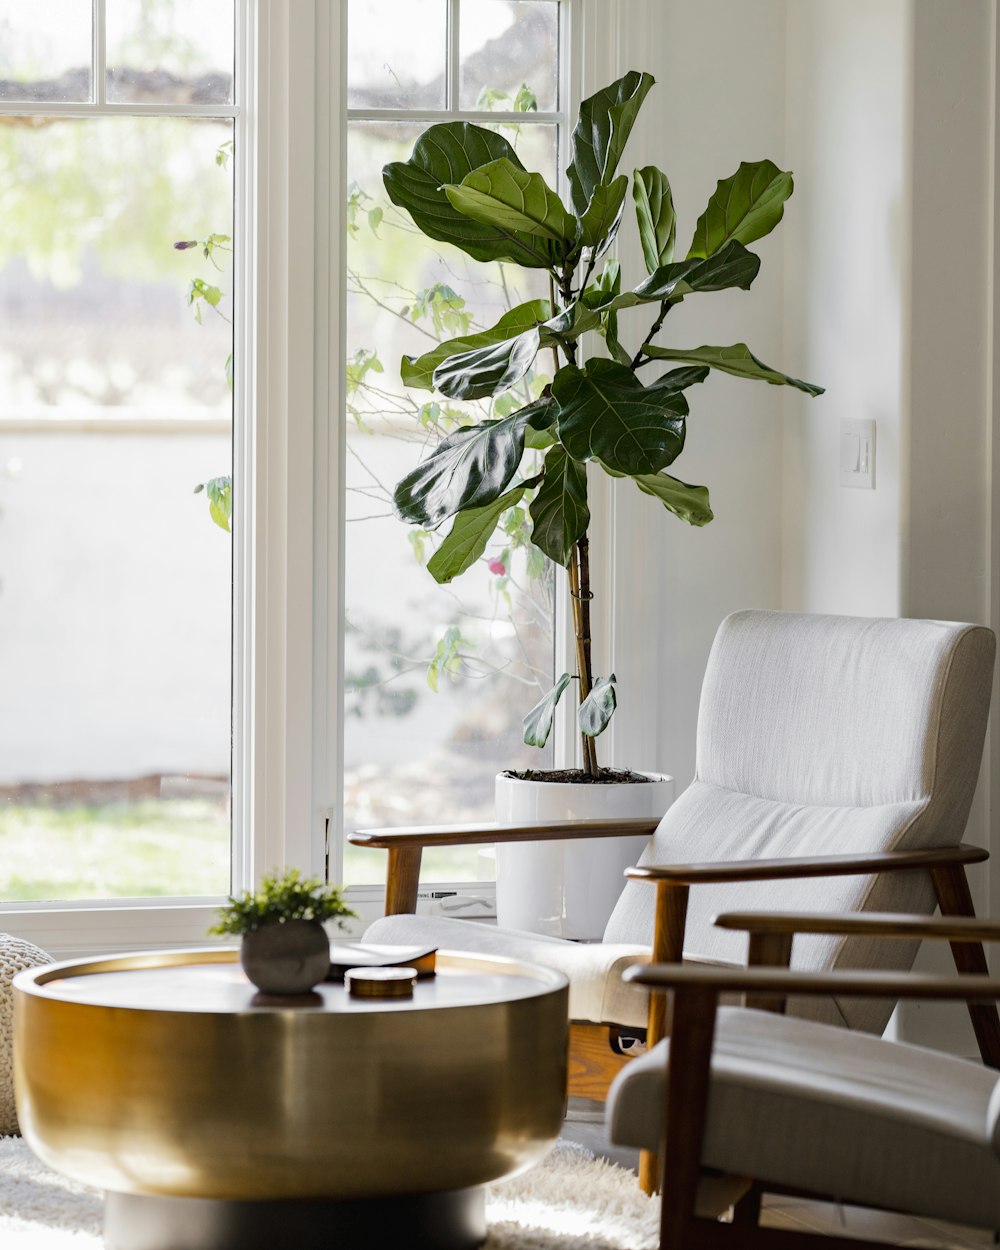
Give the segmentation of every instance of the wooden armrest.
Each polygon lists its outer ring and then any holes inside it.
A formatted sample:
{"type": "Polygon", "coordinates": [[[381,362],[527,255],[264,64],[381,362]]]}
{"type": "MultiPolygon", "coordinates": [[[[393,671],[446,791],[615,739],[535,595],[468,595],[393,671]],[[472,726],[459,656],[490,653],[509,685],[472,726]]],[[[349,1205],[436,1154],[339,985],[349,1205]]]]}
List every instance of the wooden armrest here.
{"type": "Polygon", "coordinates": [[[681,989],[703,989],[718,994],[729,992],[772,995],[818,995],[986,1002],[1000,999],[1000,979],[981,975],[952,976],[891,972],[852,970],[821,972],[800,972],[779,968],[745,968],[690,964],[637,964],[624,969],[623,979],[658,991],[681,989]]]}
{"type": "Polygon", "coordinates": [[[618,836],[650,836],[659,824],[659,817],[629,818],[551,822],[531,822],[515,825],[500,825],[490,822],[361,830],[349,835],[349,841],[354,845],[388,850],[389,855],[385,915],[415,912],[416,908],[422,852],[424,847],[487,844],[526,841],[561,840],[618,836]]]}
{"type": "Polygon", "coordinates": [[[1000,923],[971,917],[933,917],[895,913],[853,913],[839,914],[771,912],[732,912],[715,916],[713,923],[718,927],[729,930],[744,930],[754,934],[797,934],[802,933],[874,936],[896,938],[927,938],[954,941],[1000,941],[1000,923]]]}
{"type": "Polygon", "coordinates": [[[551,822],[530,822],[514,825],[499,825],[488,821],[458,825],[439,825],[358,830],[347,839],[354,845],[387,849],[411,847],[489,844],[500,842],[535,841],[620,836],[649,836],[655,831],[660,821],[659,817],[625,817],[610,819],[551,822]]]}
{"type": "Polygon", "coordinates": [[[866,875],[889,871],[897,871],[979,863],[989,858],[989,852],[982,848],[963,844],[957,847],[926,850],[892,851],[860,855],[807,856],[785,859],[769,859],[678,865],[651,865],[626,869],[626,876],[632,879],[667,882],[677,885],[834,876],[839,875],[866,875]]]}

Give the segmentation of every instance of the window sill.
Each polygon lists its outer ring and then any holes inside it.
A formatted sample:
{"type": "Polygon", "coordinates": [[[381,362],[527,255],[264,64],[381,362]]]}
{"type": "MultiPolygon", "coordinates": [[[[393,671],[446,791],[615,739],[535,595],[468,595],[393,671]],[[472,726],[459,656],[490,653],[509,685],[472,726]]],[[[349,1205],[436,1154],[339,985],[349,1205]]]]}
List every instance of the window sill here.
{"type": "MultiPolygon", "coordinates": [[[[207,931],[215,923],[223,898],[202,897],[190,899],[98,901],[56,904],[34,903],[0,906],[0,930],[35,944],[57,959],[116,952],[212,945],[221,939],[209,937],[207,931]]],[[[479,920],[495,916],[495,883],[429,883],[420,890],[418,910],[421,915],[456,915],[479,920]],[[474,906],[451,911],[458,899],[483,899],[488,906],[474,906]]],[[[345,892],[346,901],[358,914],[358,918],[347,923],[344,934],[355,938],[384,913],[384,887],[380,885],[354,886],[345,892]]]]}

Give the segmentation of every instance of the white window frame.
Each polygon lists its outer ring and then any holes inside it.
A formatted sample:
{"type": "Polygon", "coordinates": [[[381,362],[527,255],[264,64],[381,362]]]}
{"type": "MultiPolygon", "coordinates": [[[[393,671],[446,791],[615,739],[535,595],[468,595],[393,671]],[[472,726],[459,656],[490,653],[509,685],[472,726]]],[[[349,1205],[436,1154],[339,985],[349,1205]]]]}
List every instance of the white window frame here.
{"type": "MultiPolygon", "coordinates": [[[[235,218],[234,385],[233,888],[242,890],[269,868],[290,864],[338,880],[342,856],[339,790],[343,756],[342,695],[342,491],[344,380],[342,357],[345,300],[343,186],[346,127],[346,0],[237,0],[236,106],[106,105],[107,111],[233,116],[237,149],[235,218]]],[[[221,897],[0,905],[0,927],[37,943],[57,957],[116,950],[203,945],[221,897]]],[[[562,73],[565,103],[560,112],[573,119],[581,98],[620,74],[617,31],[658,0],[562,0],[566,21],[562,73]]],[[[383,888],[355,886],[348,895],[365,923],[381,912],[383,888]]],[[[561,732],[556,758],[572,761],[577,746],[571,725],[561,732]]],[[[73,106],[22,105],[18,112],[67,114],[73,106]]],[[[599,486],[594,511],[597,530],[602,505],[599,486]]],[[[596,590],[607,604],[610,581],[596,590]]]]}

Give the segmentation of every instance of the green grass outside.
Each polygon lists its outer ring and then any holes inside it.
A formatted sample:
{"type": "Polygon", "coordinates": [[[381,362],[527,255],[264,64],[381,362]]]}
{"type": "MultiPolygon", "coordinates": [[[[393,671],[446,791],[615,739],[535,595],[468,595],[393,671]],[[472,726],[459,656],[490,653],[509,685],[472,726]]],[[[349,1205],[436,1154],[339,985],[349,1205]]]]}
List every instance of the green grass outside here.
{"type": "MultiPolygon", "coordinates": [[[[62,806],[24,803],[0,804],[0,903],[226,895],[230,888],[230,833],[228,813],[222,804],[205,798],[172,798],[62,806]]],[[[477,876],[477,847],[448,847],[425,854],[423,882],[470,880],[477,876]]],[[[345,851],[345,879],[352,884],[377,884],[385,882],[386,852],[348,846],[345,851]]]]}
{"type": "Polygon", "coordinates": [[[228,815],[221,804],[200,797],[64,806],[6,804],[0,807],[0,902],[84,900],[104,898],[226,895],[230,884],[230,835],[228,815]]]}

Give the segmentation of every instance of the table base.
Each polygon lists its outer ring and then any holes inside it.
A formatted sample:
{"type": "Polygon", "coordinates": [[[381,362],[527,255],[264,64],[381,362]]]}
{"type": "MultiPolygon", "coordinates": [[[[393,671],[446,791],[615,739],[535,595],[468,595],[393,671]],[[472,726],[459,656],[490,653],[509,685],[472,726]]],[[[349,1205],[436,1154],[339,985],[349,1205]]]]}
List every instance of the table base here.
{"type": "Polygon", "coordinates": [[[105,1250],[273,1250],[281,1245],[301,1250],[327,1250],[334,1245],[350,1246],[352,1250],[473,1250],[486,1239],[485,1192],[481,1186],[466,1189],[406,1196],[345,1200],[311,1199],[267,1201],[243,1201],[151,1196],[108,1192],[105,1210],[105,1250]]]}

